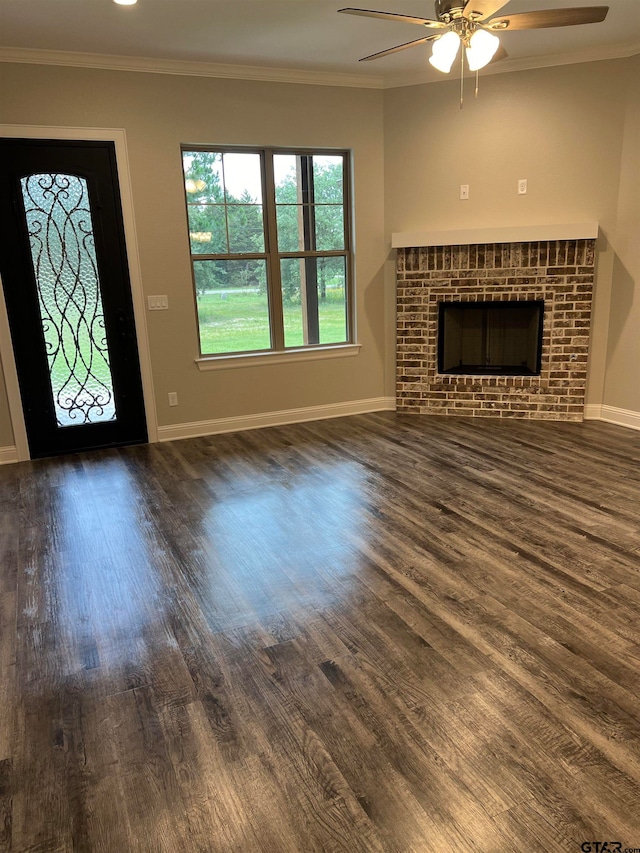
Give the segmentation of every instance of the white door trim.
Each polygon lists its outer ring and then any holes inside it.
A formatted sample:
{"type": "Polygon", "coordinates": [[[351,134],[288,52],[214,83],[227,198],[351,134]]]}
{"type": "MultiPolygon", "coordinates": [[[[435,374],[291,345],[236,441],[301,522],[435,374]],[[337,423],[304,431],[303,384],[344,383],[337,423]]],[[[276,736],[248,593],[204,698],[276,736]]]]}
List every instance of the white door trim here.
{"type": "MultiPolygon", "coordinates": [[[[144,298],[135,223],[131,183],[125,129],[36,126],[0,125],[0,135],[11,138],[106,141],[114,142],[124,225],[125,239],[131,286],[148,436],[150,442],[158,442],[158,429],[144,298]]],[[[14,355],[9,332],[9,326],[3,290],[0,286],[0,356],[3,364],[15,444],[20,462],[30,458],[14,355]]]]}

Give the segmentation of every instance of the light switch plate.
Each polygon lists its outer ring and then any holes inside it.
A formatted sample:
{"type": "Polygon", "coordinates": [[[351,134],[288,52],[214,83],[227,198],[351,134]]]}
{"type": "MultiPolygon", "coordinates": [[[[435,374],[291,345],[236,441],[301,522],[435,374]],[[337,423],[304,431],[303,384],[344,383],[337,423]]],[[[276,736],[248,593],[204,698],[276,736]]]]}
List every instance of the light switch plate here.
{"type": "Polygon", "coordinates": [[[168,309],[168,295],[153,295],[148,297],[148,306],[149,310],[164,310],[168,309]]]}

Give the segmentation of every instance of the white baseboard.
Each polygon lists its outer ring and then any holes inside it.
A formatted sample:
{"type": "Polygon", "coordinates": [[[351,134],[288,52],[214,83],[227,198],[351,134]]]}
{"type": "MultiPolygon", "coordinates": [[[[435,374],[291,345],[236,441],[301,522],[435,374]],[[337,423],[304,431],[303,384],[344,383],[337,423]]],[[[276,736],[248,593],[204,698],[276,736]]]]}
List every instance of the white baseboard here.
{"type": "Polygon", "coordinates": [[[585,404],[584,409],[584,420],[601,420],[602,405],[598,404],[585,404]]]}
{"type": "Polygon", "coordinates": [[[585,406],[584,415],[585,419],[595,419],[638,430],[640,430],[640,412],[618,408],[613,406],[589,404],[585,406]]]}
{"type": "Polygon", "coordinates": [[[158,428],[158,441],[168,441],[231,432],[319,420],[378,411],[396,410],[395,397],[381,397],[362,400],[257,414],[164,426],[158,428]]]}
{"type": "Polygon", "coordinates": [[[2,446],[0,449],[0,465],[18,462],[18,457],[17,448],[14,446],[2,446]]]}

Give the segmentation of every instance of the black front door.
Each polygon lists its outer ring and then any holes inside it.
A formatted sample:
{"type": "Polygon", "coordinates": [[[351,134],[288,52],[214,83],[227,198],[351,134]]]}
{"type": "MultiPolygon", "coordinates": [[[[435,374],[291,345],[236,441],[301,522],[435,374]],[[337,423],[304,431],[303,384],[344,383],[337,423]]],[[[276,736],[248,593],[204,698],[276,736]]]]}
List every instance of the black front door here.
{"type": "Polygon", "coordinates": [[[31,457],[35,457],[147,441],[147,432],[113,142],[60,142],[47,140],[5,139],[0,140],[0,266],[31,457]]]}

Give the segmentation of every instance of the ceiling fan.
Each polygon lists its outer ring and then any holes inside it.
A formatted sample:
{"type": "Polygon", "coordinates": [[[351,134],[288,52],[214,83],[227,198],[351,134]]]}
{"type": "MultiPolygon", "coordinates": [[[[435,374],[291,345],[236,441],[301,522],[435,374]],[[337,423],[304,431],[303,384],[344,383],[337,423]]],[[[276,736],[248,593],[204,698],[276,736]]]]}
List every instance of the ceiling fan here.
{"type": "MultiPolygon", "coordinates": [[[[575,25],[601,22],[605,19],[609,6],[578,7],[497,15],[509,0],[435,0],[435,20],[393,13],[353,8],[342,8],[338,12],[414,24],[439,32],[364,57],[359,61],[371,61],[428,42],[433,42],[432,55],[429,60],[431,65],[446,74],[450,71],[461,44],[464,46],[469,70],[474,71],[508,56],[495,34],[499,32],[575,25]]],[[[464,53],[461,57],[461,66],[464,67],[464,53]]]]}

